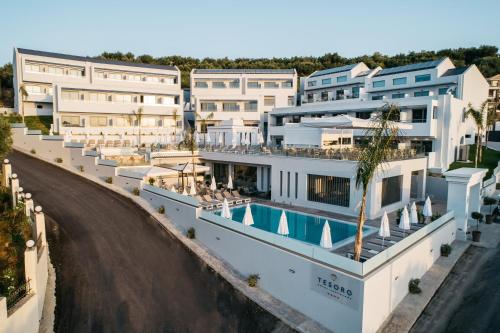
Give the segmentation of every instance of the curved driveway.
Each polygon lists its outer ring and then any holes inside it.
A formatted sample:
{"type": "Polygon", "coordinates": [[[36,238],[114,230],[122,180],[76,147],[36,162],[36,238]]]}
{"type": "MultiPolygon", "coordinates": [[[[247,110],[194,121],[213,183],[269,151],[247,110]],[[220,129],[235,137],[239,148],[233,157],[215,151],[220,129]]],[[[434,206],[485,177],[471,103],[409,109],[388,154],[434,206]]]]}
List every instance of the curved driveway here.
{"type": "Polygon", "coordinates": [[[15,152],[10,156],[14,170],[20,177],[21,184],[26,192],[31,192],[36,200],[50,217],[47,229],[52,261],[56,269],[56,332],[252,332],[289,331],[281,322],[242,295],[201,261],[175,238],[156,223],[152,217],[130,200],[71,173],[21,153],[15,152]]]}

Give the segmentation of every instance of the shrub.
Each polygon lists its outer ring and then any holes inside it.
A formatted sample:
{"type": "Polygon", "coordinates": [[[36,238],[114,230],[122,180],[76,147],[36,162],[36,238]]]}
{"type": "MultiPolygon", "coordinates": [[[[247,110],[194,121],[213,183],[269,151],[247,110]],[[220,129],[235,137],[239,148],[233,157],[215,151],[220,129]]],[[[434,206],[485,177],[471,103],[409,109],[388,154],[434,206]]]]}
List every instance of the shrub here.
{"type": "Polygon", "coordinates": [[[63,159],[59,157],[57,158],[55,158],[55,162],[59,163],[63,163],[63,159]]]}
{"type": "Polygon", "coordinates": [[[155,183],[155,179],[152,177],[151,176],[148,180],[149,184],[152,185],[155,183]]]}
{"type": "Polygon", "coordinates": [[[132,191],[133,194],[137,196],[141,195],[140,194],[140,191],[138,187],[135,187],[132,191]]]}
{"type": "Polygon", "coordinates": [[[31,151],[31,154],[36,154],[36,150],[35,149],[31,149],[30,153],[31,151]]]}
{"type": "Polygon", "coordinates": [[[409,282],[409,292],[412,294],[420,294],[422,290],[421,289],[419,286],[420,282],[420,279],[411,279],[409,282]]]}
{"type": "Polygon", "coordinates": [[[165,207],[164,206],[160,206],[158,209],[158,211],[160,214],[164,214],[165,212],[165,207]]]}
{"type": "Polygon", "coordinates": [[[493,214],[492,213],[492,211],[493,205],[497,204],[497,200],[495,198],[489,197],[485,197],[483,200],[484,205],[490,206],[490,211],[489,215],[493,214]]]}
{"type": "Polygon", "coordinates": [[[442,216],[442,214],[436,213],[435,215],[434,213],[431,217],[431,221],[434,221],[438,219],[442,216]]]}
{"type": "Polygon", "coordinates": [[[251,287],[256,287],[260,278],[261,277],[257,274],[252,274],[248,276],[247,281],[248,285],[251,287]]]}
{"type": "Polygon", "coordinates": [[[479,223],[483,221],[484,215],[482,213],[478,212],[472,212],[471,215],[472,218],[476,220],[477,223],[476,226],[477,227],[476,230],[479,230],[479,223]]]}
{"type": "Polygon", "coordinates": [[[441,255],[447,257],[448,257],[452,250],[452,246],[449,244],[442,244],[441,247],[441,255]]]}
{"type": "Polygon", "coordinates": [[[108,177],[105,179],[106,183],[111,184],[113,183],[113,178],[112,177],[108,177]]]}
{"type": "Polygon", "coordinates": [[[195,229],[192,227],[188,229],[187,232],[187,237],[190,239],[194,239],[195,237],[195,229]]]}
{"type": "Polygon", "coordinates": [[[81,165],[80,164],[79,169],[81,172],[84,172],[84,167],[85,166],[81,165]]]}

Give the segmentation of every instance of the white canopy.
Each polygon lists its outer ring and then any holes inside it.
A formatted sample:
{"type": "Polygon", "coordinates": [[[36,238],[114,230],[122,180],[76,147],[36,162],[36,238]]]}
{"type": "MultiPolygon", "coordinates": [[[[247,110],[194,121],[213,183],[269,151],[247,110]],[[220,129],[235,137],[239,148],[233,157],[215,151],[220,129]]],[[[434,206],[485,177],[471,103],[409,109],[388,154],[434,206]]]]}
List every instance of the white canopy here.
{"type": "Polygon", "coordinates": [[[254,223],[254,222],[251,210],[250,205],[247,203],[244,216],[242,221],[243,225],[248,226],[253,225],[254,223]]]}
{"type": "Polygon", "coordinates": [[[208,133],[206,133],[204,134],[205,138],[205,143],[207,143],[207,144],[211,142],[210,134],[208,133]]]}
{"type": "Polygon", "coordinates": [[[409,230],[410,228],[410,221],[408,211],[406,205],[405,205],[402,213],[400,219],[399,228],[403,230],[409,230]]]}
{"type": "MultiPolygon", "coordinates": [[[[337,116],[317,118],[302,118],[301,124],[308,127],[327,128],[359,129],[363,129],[372,128],[374,125],[373,121],[366,119],[362,119],[353,117],[346,115],[337,115],[337,116]]],[[[414,127],[412,125],[398,122],[396,126],[400,129],[411,129],[414,127]]]]}
{"type": "Polygon", "coordinates": [[[170,191],[176,193],[177,193],[177,190],[176,190],[174,185],[172,185],[170,191]]]}
{"type": "Polygon", "coordinates": [[[194,134],[194,138],[196,143],[198,144],[200,143],[200,139],[199,135],[197,131],[195,131],[194,134]]]}
{"type": "Polygon", "coordinates": [[[423,215],[426,217],[432,217],[433,212],[432,211],[432,206],[431,201],[429,197],[429,195],[425,201],[425,202],[423,210],[423,215]]]}
{"type": "Polygon", "coordinates": [[[259,144],[263,144],[264,142],[264,140],[262,132],[259,132],[258,137],[258,142],[259,144]]]}
{"type": "Polygon", "coordinates": [[[381,219],[381,222],[378,234],[379,236],[384,238],[386,237],[390,237],[390,229],[388,216],[386,211],[384,211],[384,213],[381,219]]]}
{"type": "Polygon", "coordinates": [[[223,203],[222,207],[222,211],[221,216],[228,219],[231,219],[231,213],[230,211],[228,202],[226,198],[225,197],[223,203]]]}
{"type": "Polygon", "coordinates": [[[418,224],[418,219],[417,208],[415,202],[413,202],[411,206],[410,213],[410,220],[411,224],[418,224]]]}
{"type": "Polygon", "coordinates": [[[217,188],[215,178],[216,177],[212,176],[210,187],[210,190],[215,191],[217,188]]]}
{"type": "Polygon", "coordinates": [[[182,193],[182,195],[183,195],[187,196],[188,194],[185,186],[182,193]]]}
{"type": "Polygon", "coordinates": [[[233,189],[233,181],[231,175],[229,175],[228,184],[227,183],[227,188],[231,190],[233,189]]]}
{"type": "Polygon", "coordinates": [[[328,221],[325,221],[323,228],[321,237],[320,244],[321,247],[329,249],[333,247],[332,242],[330,227],[328,221]]]}
{"type": "Polygon", "coordinates": [[[189,194],[192,196],[196,195],[197,194],[196,190],[196,186],[194,180],[192,183],[191,181],[190,190],[189,194]]]}
{"type": "Polygon", "coordinates": [[[285,235],[285,236],[289,234],[288,224],[287,222],[287,218],[284,210],[282,210],[282,213],[280,219],[278,228],[277,233],[281,235],[285,235]]]}

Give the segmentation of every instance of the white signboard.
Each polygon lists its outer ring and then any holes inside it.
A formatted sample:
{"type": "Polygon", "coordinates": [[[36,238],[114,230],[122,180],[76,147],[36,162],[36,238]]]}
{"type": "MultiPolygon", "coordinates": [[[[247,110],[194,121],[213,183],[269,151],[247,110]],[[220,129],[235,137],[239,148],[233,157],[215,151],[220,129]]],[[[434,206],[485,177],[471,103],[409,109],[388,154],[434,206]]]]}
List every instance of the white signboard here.
{"type": "Polygon", "coordinates": [[[312,264],[311,271],[311,289],[328,297],[355,310],[359,310],[360,300],[362,289],[362,283],[361,281],[333,270],[325,268],[312,264]]]}

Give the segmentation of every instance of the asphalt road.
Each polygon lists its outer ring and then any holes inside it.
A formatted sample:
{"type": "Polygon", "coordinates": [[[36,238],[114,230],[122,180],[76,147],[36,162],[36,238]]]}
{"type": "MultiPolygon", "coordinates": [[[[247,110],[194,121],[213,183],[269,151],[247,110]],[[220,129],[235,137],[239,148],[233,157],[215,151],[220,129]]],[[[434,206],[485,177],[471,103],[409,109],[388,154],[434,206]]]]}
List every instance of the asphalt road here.
{"type": "Polygon", "coordinates": [[[455,333],[468,332],[495,333],[500,332],[500,248],[490,249],[471,246],[459,260],[411,330],[411,333],[455,333]]]}
{"type": "Polygon", "coordinates": [[[56,270],[56,332],[254,332],[289,331],[288,327],[238,292],[194,255],[173,236],[158,225],[151,216],[130,200],[82,178],[51,165],[15,151],[10,157],[14,172],[19,174],[22,188],[34,195],[35,200],[51,218],[47,230],[52,260],[56,270]]]}

